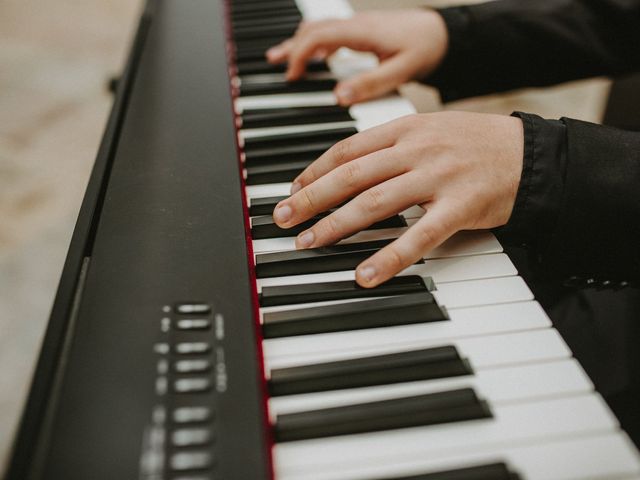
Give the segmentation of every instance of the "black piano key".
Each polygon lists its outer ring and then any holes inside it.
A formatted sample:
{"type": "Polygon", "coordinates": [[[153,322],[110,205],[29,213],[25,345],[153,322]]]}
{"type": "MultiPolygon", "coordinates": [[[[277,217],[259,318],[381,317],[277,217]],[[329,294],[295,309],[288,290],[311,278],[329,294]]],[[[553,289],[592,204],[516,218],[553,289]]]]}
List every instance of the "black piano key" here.
{"type": "Polygon", "coordinates": [[[468,375],[473,373],[467,361],[463,360],[453,346],[448,346],[421,350],[402,352],[384,355],[293,367],[272,370],[268,385],[270,396],[279,396],[364,387],[468,375]]]}
{"type": "Polygon", "coordinates": [[[381,401],[355,405],[282,415],[278,415],[274,429],[274,435],[277,442],[282,442],[371,432],[431,425],[491,418],[492,414],[486,402],[479,400],[472,389],[467,388],[412,397],[381,401]]]}
{"type": "Polygon", "coordinates": [[[293,36],[298,26],[298,22],[288,23],[242,27],[237,27],[233,29],[233,37],[236,43],[246,40],[277,36],[293,36]]]}
{"type": "Polygon", "coordinates": [[[330,91],[334,89],[337,83],[336,79],[303,79],[291,82],[284,81],[269,83],[254,83],[242,84],[239,89],[239,96],[244,97],[249,96],[262,95],[281,94],[296,93],[311,92],[330,91]]]}
{"type": "Polygon", "coordinates": [[[247,49],[242,52],[235,50],[233,54],[236,62],[258,61],[265,59],[265,55],[266,49],[262,46],[251,49],[247,49]]]}
{"type": "Polygon", "coordinates": [[[274,197],[270,197],[256,198],[250,199],[249,214],[250,216],[254,216],[271,215],[274,210],[276,205],[280,202],[290,197],[288,196],[276,196],[274,197]]]}
{"type": "Polygon", "coordinates": [[[286,23],[287,24],[296,22],[299,24],[302,19],[302,15],[298,13],[289,13],[276,17],[261,17],[245,19],[233,20],[231,21],[232,27],[232,31],[241,27],[253,27],[271,25],[286,23]]]}
{"type": "Polygon", "coordinates": [[[258,38],[248,39],[241,39],[234,41],[235,51],[242,53],[248,51],[252,52],[257,49],[262,49],[262,58],[265,58],[266,52],[269,48],[282,42],[290,37],[284,34],[276,35],[275,34],[258,38]]]}
{"type": "Polygon", "coordinates": [[[340,127],[309,131],[281,133],[264,136],[244,138],[244,152],[250,152],[264,148],[274,148],[280,146],[285,147],[298,144],[307,144],[311,142],[322,141],[333,141],[334,143],[357,133],[357,129],[352,126],[340,127]]]}
{"type": "MultiPolygon", "coordinates": [[[[318,221],[330,214],[332,212],[325,212],[297,225],[286,229],[280,227],[276,224],[271,216],[257,217],[252,219],[251,228],[251,234],[253,239],[277,238],[284,237],[293,237],[313,226],[318,221]]],[[[375,223],[366,228],[371,230],[406,227],[407,223],[401,215],[396,215],[386,219],[375,223]]],[[[358,247],[352,247],[353,250],[358,247]]]]}
{"type": "MultiPolygon", "coordinates": [[[[276,205],[280,202],[290,197],[288,196],[276,196],[272,197],[255,198],[250,200],[250,204],[249,211],[250,216],[257,216],[272,215],[276,205]]],[[[331,213],[348,202],[345,202],[333,208],[327,211],[331,213]]]]}
{"type": "MultiPolygon", "coordinates": [[[[337,272],[345,270],[354,270],[360,263],[391,242],[391,240],[379,240],[371,242],[363,242],[358,244],[336,245],[332,246],[282,252],[264,253],[256,255],[256,274],[258,278],[281,277],[289,275],[303,275],[313,273],[337,272]]],[[[266,238],[253,235],[253,231],[255,227],[251,227],[253,239],[266,238]]],[[[258,217],[255,221],[263,217],[258,217]]]]}
{"type": "Polygon", "coordinates": [[[256,128],[289,125],[309,124],[335,122],[349,121],[353,120],[348,108],[340,106],[322,106],[318,107],[309,107],[255,110],[246,110],[241,114],[242,128],[256,128]]]}
{"type": "Polygon", "coordinates": [[[305,335],[414,324],[448,320],[448,316],[435,301],[432,295],[426,291],[421,293],[363,301],[264,313],[262,329],[264,338],[275,338],[300,335],[305,335]]]}
{"type": "Polygon", "coordinates": [[[292,161],[275,164],[271,164],[248,166],[246,170],[247,172],[246,185],[266,184],[284,182],[291,182],[307,167],[314,161],[312,160],[302,160],[300,161],[292,161]]]}
{"type": "MultiPolygon", "coordinates": [[[[264,61],[242,62],[236,65],[237,74],[241,76],[245,75],[268,74],[281,74],[285,72],[288,66],[286,63],[272,64],[265,60],[264,61]]],[[[307,63],[306,68],[306,72],[328,72],[329,70],[328,65],[323,61],[312,61],[307,63]]]]}
{"type": "Polygon", "coordinates": [[[261,20],[259,21],[270,20],[277,21],[281,18],[298,15],[300,15],[300,11],[295,7],[290,8],[284,8],[278,12],[266,12],[252,11],[231,13],[230,17],[232,24],[255,20],[261,20]]]}
{"type": "Polygon", "coordinates": [[[244,3],[230,3],[230,11],[234,14],[244,12],[261,12],[265,13],[273,10],[276,14],[283,9],[286,9],[296,5],[296,3],[289,0],[273,0],[271,1],[260,1],[244,3]]]}
{"type": "MultiPolygon", "coordinates": [[[[353,244],[343,244],[317,248],[282,252],[266,253],[256,255],[256,273],[258,278],[262,278],[319,273],[354,270],[360,263],[375,253],[381,248],[392,241],[391,239],[353,244]]],[[[424,263],[423,259],[415,263],[424,263]]]]}
{"type": "Polygon", "coordinates": [[[520,480],[519,476],[511,471],[505,463],[494,463],[490,464],[480,465],[452,470],[441,471],[408,476],[394,477],[388,477],[378,480],[520,480]]]}
{"type": "Polygon", "coordinates": [[[250,149],[243,152],[246,164],[263,163],[271,162],[276,163],[283,161],[310,159],[316,159],[336,143],[334,140],[322,140],[302,144],[257,148],[250,149]]]}
{"type": "Polygon", "coordinates": [[[370,298],[408,294],[429,291],[429,287],[423,278],[419,276],[398,276],[390,279],[374,288],[363,288],[354,281],[322,282],[306,284],[300,284],[276,286],[263,286],[260,296],[260,303],[262,307],[341,300],[361,298],[370,298]]]}

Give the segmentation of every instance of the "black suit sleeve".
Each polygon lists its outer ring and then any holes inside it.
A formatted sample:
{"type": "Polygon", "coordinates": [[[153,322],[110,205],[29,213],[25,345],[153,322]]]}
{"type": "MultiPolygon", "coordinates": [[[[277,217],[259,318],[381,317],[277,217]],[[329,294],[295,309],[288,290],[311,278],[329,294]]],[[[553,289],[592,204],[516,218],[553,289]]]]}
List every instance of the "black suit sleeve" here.
{"type": "Polygon", "coordinates": [[[531,86],[545,86],[571,80],[600,75],[616,75],[640,70],[640,0],[499,0],[481,4],[440,10],[449,31],[449,49],[446,57],[436,72],[424,81],[439,88],[444,101],[531,86]]]}
{"type": "Polygon", "coordinates": [[[640,132],[631,132],[566,118],[559,121],[545,120],[535,115],[516,113],[523,121],[525,134],[525,154],[523,172],[513,213],[507,225],[495,231],[502,242],[529,247],[537,272],[546,277],[563,280],[574,286],[605,286],[616,287],[640,281],[640,132]]]}

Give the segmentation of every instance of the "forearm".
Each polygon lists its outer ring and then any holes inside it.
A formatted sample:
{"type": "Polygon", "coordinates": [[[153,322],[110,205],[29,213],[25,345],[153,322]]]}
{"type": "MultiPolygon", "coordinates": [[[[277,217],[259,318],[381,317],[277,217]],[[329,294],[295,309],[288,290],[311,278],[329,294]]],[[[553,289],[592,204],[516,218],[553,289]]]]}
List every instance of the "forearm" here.
{"type": "Polygon", "coordinates": [[[525,130],[525,158],[522,178],[511,218],[506,226],[495,231],[504,242],[525,245],[531,250],[539,273],[564,280],[571,279],[577,285],[590,285],[592,278],[596,284],[616,286],[623,282],[637,282],[640,278],[640,133],[625,131],[565,118],[560,121],[548,121],[536,116],[521,114],[525,130]]]}
{"type": "Polygon", "coordinates": [[[523,87],[544,86],[599,75],[614,75],[636,71],[640,68],[640,7],[640,0],[499,0],[481,4],[440,10],[449,31],[449,50],[442,64],[425,82],[439,87],[444,101],[523,87]]]}

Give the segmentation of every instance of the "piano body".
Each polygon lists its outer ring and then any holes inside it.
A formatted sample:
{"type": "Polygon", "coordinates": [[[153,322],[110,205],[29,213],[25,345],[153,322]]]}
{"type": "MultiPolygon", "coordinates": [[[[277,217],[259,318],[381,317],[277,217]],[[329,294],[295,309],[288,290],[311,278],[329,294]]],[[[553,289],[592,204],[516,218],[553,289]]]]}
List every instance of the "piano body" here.
{"type": "Polygon", "coordinates": [[[334,77],[372,66],[370,57],[342,51],[328,62],[311,64],[308,79],[290,86],[262,59],[265,47],[291,34],[300,19],[351,15],[350,6],[342,0],[179,0],[149,0],[142,18],[78,219],[8,473],[8,480],[82,480],[407,479],[639,479],[639,455],[494,238],[489,232],[462,232],[392,281],[372,291],[354,286],[353,267],[408,226],[423,212],[414,207],[330,248],[295,253],[292,238],[272,224],[269,214],[278,198],[288,194],[290,180],[325,148],[352,133],[414,111],[405,99],[390,97],[345,109],[335,106],[331,93],[334,77]]]}

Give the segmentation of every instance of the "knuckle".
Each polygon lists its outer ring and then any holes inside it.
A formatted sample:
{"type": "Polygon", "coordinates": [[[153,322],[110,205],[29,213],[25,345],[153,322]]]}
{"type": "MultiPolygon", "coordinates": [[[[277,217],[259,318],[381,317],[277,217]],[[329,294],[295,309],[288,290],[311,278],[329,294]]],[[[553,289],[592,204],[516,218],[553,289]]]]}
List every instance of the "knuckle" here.
{"type": "Polygon", "coordinates": [[[335,165],[340,165],[346,162],[349,159],[350,143],[348,139],[346,140],[342,140],[335,144],[331,149],[333,154],[332,157],[334,160],[335,165]]]}
{"type": "Polygon", "coordinates": [[[341,238],[341,229],[339,220],[335,214],[331,214],[319,222],[318,226],[322,236],[329,240],[341,238]]]}
{"type": "Polygon", "coordinates": [[[315,181],[318,177],[316,169],[315,163],[310,164],[296,179],[300,184],[305,186],[309,185],[315,181]]]}
{"type": "Polygon", "coordinates": [[[313,182],[315,178],[312,173],[308,171],[303,171],[294,181],[298,183],[303,187],[310,185],[313,182]]]}
{"type": "Polygon", "coordinates": [[[401,270],[405,265],[405,261],[404,257],[397,247],[396,245],[392,244],[387,247],[386,254],[388,265],[392,270],[397,271],[401,270]]]}
{"type": "Polygon", "coordinates": [[[309,51],[314,49],[317,42],[316,35],[314,32],[310,32],[299,37],[292,49],[290,61],[297,61],[302,59],[309,51]]]}
{"type": "Polygon", "coordinates": [[[348,162],[343,165],[342,177],[344,185],[349,188],[354,188],[358,185],[360,176],[360,165],[356,162],[348,162]]]}
{"type": "Polygon", "coordinates": [[[419,245],[423,247],[430,247],[435,246],[439,237],[438,233],[434,227],[423,227],[418,230],[419,236],[419,245]]]}
{"type": "Polygon", "coordinates": [[[376,186],[369,189],[363,195],[363,199],[365,212],[370,213],[376,213],[385,207],[385,195],[382,188],[376,186]]]}
{"type": "Polygon", "coordinates": [[[309,188],[303,188],[300,192],[303,205],[302,206],[304,211],[313,211],[315,207],[316,203],[313,191],[309,188]]]}

